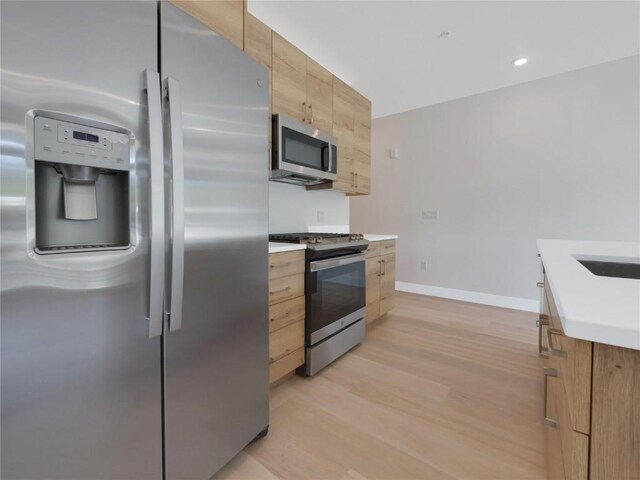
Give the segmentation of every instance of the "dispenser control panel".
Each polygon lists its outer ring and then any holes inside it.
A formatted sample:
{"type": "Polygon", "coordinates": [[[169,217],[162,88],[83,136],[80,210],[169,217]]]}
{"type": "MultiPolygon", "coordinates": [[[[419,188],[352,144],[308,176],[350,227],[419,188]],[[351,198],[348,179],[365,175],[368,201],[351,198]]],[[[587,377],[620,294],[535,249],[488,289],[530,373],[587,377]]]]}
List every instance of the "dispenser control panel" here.
{"type": "Polygon", "coordinates": [[[36,160],[117,170],[129,170],[130,138],[126,134],[46,117],[37,116],[34,123],[35,137],[35,156],[36,160]]]}

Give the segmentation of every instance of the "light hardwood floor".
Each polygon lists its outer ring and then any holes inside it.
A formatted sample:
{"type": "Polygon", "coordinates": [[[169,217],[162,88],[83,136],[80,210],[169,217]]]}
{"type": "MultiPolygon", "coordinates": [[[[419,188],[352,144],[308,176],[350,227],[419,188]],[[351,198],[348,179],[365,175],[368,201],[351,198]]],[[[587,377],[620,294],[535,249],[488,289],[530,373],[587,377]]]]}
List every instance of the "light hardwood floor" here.
{"type": "Polygon", "coordinates": [[[296,377],[271,391],[269,436],[246,448],[216,476],[215,480],[252,479],[443,479],[546,479],[541,367],[537,352],[536,314],[397,292],[396,308],[372,325],[363,343],[313,378],[296,377]]]}

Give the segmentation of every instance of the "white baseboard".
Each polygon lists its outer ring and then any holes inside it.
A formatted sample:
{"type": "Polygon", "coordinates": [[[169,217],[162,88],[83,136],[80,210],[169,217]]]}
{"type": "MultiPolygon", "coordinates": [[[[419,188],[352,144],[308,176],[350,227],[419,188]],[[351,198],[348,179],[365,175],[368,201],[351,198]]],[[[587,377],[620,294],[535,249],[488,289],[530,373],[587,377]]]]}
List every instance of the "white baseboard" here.
{"type": "Polygon", "coordinates": [[[533,300],[524,298],[504,296],[478,292],[454,289],[413,283],[396,281],[396,290],[412,293],[439,297],[481,304],[539,313],[540,303],[538,300],[533,300]]]}

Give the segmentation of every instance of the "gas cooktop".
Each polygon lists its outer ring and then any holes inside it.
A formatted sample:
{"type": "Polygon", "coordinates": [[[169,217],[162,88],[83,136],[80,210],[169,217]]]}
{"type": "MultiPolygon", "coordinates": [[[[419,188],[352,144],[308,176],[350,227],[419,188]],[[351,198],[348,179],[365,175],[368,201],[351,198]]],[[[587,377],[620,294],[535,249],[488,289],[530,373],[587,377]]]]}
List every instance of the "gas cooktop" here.
{"type": "Polygon", "coordinates": [[[304,233],[269,234],[269,241],[290,243],[307,244],[322,244],[341,243],[359,241],[363,241],[365,237],[361,234],[335,233],[319,233],[308,232],[304,233]]]}

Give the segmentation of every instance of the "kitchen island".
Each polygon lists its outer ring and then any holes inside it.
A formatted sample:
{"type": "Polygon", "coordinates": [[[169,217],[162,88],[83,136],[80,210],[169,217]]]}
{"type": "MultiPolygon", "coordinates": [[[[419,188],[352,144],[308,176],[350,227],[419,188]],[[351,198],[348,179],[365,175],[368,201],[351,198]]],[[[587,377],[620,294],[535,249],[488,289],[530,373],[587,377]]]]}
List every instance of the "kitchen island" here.
{"type": "Polygon", "coordinates": [[[545,399],[544,420],[547,426],[547,454],[549,479],[640,479],[640,335],[640,280],[597,275],[581,262],[640,263],[640,244],[625,242],[590,242],[555,240],[537,240],[543,267],[539,345],[540,355],[545,358],[543,370],[545,399]]]}

